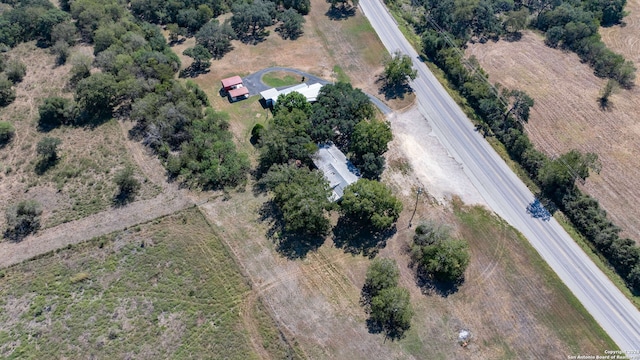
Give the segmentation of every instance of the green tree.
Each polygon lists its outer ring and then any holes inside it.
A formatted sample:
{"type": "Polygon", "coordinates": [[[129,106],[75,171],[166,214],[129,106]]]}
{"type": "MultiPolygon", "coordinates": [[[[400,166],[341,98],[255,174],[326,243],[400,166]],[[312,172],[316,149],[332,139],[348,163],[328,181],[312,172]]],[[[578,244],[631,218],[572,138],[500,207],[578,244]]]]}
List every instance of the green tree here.
{"type": "Polygon", "coordinates": [[[59,145],[61,144],[61,140],[59,138],[49,137],[45,137],[38,142],[36,149],[38,155],[41,156],[43,162],[51,164],[51,163],[55,162],[58,158],[57,150],[59,145]]]}
{"type": "Polygon", "coordinates": [[[169,33],[169,41],[172,43],[176,43],[179,39],[180,36],[184,36],[185,34],[184,30],[177,24],[173,23],[167,25],[166,28],[169,33]]]}
{"type": "Polygon", "coordinates": [[[382,290],[395,287],[398,285],[399,271],[395,260],[387,258],[381,259],[377,258],[372,261],[367,270],[364,287],[363,288],[363,293],[370,299],[378,295],[382,290]]]}
{"type": "Polygon", "coordinates": [[[51,97],[45,99],[42,105],[39,106],[39,126],[46,129],[56,127],[63,124],[71,124],[74,120],[74,111],[73,113],[74,106],[71,100],[59,97],[51,97]]]}
{"type": "Polygon", "coordinates": [[[282,111],[291,112],[294,108],[303,111],[308,117],[311,113],[311,104],[307,100],[305,96],[298,92],[294,91],[288,94],[279,96],[273,109],[274,116],[279,114],[282,111]]]}
{"type": "Polygon", "coordinates": [[[21,82],[26,74],[26,65],[21,61],[16,59],[12,59],[6,63],[5,69],[5,73],[8,79],[14,83],[21,82]]]}
{"type": "Polygon", "coordinates": [[[51,42],[54,44],[60,41],[62,41],[68,45],[73,46],[77,39],[77,31],[76,26],[72,23],[67,21],[58,24],[53,27],[51,33],[51,42]]]}
{"type": "Polygon", "coordinates": [[[76,101],[80,107],[90,118],[96,117],[109,116],[115,107],[118,94],[118,88],[117,83],[113,75],[104,73],[96,73],[78,82],[76,89],[76,101]]]}
{"type": "Polygon", "coordinates": [[[412,257],[417,264],[419,273],[423,275],[431,276],[438,281],[458,281],[462,278],[470,260],[469,249],[466,240],[450,238],[450,227],[430,222],[419,225],[416,229],[412,247],[411,245],[412,257]]]}
{"type": "Polygon", "coordinates": [[[71,56],[70,61],[72,66],[70,72],[71,76],[69,81],[72,86],[75,86],[79,81],[88,77],[91,75],[91,68],[93,60],[92,58],[86,55],[80,54],[75,54],[71,56]]]}
{"type": "Polygon", "coordinates": [[[218,59],[222,58],[226,53],[232,50],[231,40],[235,38],[235,33],[229,22],[225,21],[222,25],[216,20],[212,20],[204,25],[195,35],[196,43],[203,46],[211,53],[213,58],[218,59]]]}
{"type": "Polygon", "coordinates": [[[372,120],[368,121],[364,120],[355,125],[351,140],[350,150],[355,155],[356,159],[361,159],[364,154],[371,153],[377,156],[383,155],[388,149],[388,144],[392,139],[392,133],[388,122],[376,120],[372,120]]]}
{"type": "Polygon", "coordinates": [[[356,124],[365,119],[370,119],[374,117],[375,110],[366,94],[359,89],[355,89],[348,83],[339,83],[333,84],[327,84],[322,87],[316,101],[313,105],[312,114],[310,118],[312,123],[311,134],[312,138],[317,142],[333,141],[337,145],[343,149],[347,149],[356,124]]]}
{"type": "MultiPolygon", "coordinates": [[[[180,175],[188,184],[206,189],[221,189],[226,187],[237,186],[244,183],[249,169],[249,161],[246,154],[238,152],[232,138],[232,134],[228,130],[228,115],[208,108],[203,119],[195,118],[185,134],[180,132],[180,127],[185,125],[174,122],[171,136],[175,136],[178,139],[185,137],[190,139],[182,143],[179,157],[175,160],[168,159],[175,162],[168,170],[175,175],[180,175]]],[[[174,112],[184,105],[178,107],[168,104],[167,109],[170,117],[178,115],[174,112]]],[[[171,124],[173,119],[166,119],[157,124],[171,124]]]]}
{"type": "Polygon", "coordinates": [[[394,339],[401,338],[406,330],[410,328],[413,311],[410,302],[410,297],[409,292],[406,288],[391,287],[381,290],[376,296],[372,298],[371,303],[370,317],[385,333],[387,337],[394,339]]]}
{"type": "Polygon", "coordinates": [[[283,39],[290,39],[294,40],[300,37],[303,33],[303,25],[306,21],[303,16],[293,9],[288,9],[278,13],[277,18],[281,23],[276,30],[280,34],[283,39]]]}
{"type": "Polygon", "coordinates": [[[258,41],[265,36],[265,27],[272,25],[276,15],[276,8],[275,3],[269,1],[259,0],[255,0],[251,3],[235,3],[232,9],[233,15],[231,19],[231,25],[235,31],[239,39],[246,42],[251,41],[258,41]]]}
{"type": "Polygon", "coordinates": [[[212,55],[204,46],[200,45],[196,45],[195,47],[191,47],[186,49],[183,54],[190,57],[194,59],[193,67],[194,67],[196,71],[202,71],[208,69],[211,65],[210,61],[209,61],[212,57],[212,55]]]}
{"type": "Polygon", "coordinates": [[[523,123],[528,122],[530,112],[530,108],[534,106],[534,100],[527,94],[523,91],[517,90],[507,91],[507,95],[511,100],[511,107],[508,111],[508,114],[513,114],[517,120],[523,123]]]}
{"type": "Polygon", "coordinates": [[[310,159],[310,155],[316,151],[317,147],[308,134],[311,125],[306,114],[301,110],[292,107],[292,111],[279,110],[271,122],[266,130],[262,132],[261,138],[259,143],[260,149],[260,170],[264,172],[270,168],[273,164],[279,164],[286,163],[293,160],[298,160],[308,163],[310,159]]]}
{"type": "Polygon", "coordinates": [[[303,15],[307,15],[309,13],[311,5],[309,0],[279,0],[278,3],[282,5],[285,9],[292,9],[296,10],[299,14],[303,15]]]}
{"type": "Polygon", "coordinates": [[[462,278],[469,262],[470,257],[467,242],[461,239],[448,238],[427,246],[421,246],[414,248],[416,259],[420,270],[433,276],[435,280],[444,281],[456,281],[462,278]]]}
{"type": "Polygon", "coordinates": [[[417,76],[417,70],[413,69],[413,65],[410,56],[402,54],[400,51],[396,51],[392,57],[384,62],[384,70],[382,78],[386,87],[394,88],[398,88],[406,86],[409,80],[415,80],[417,76]]]}
{"type": "Polygon", "coordinates": [[[611,105],[609,97],[618,89],[618,85],[617,81],[613,79],[609,79],[605,85],[605,86],[601,92],[599,99],[598,97],[598,102],[602,110],[609,109],[611,105]]]}
{"type": "Polygon", "coordinates": [[[54,55],[56,56],[56,64],[59,65],[64,65],[66,62],[70,54],[70,48],[68,44],[64,41],[59,41],[55,42],[54,45],[50,48],[50,52],[54,55]]]}
{"type": "Polygon", "coordinates": [[[314,235],[325,235],[331,226],[325,211],[331,208],[329,197],[332,191],[327,181],[319,171],[294,165],[274,165],[260,181],[268,189],[273,192],[274,202],[281,211],[286,231],[314,235]]]}
{"type": "Polygon", "coordinates": [[[0,121],[0,147],[2,147],[12,140],[15,134],[15,130],[14,126],[10,123],[5,121],[0,121]]]}
{"type": "Polygon", "coordinates": [[[572,150],[555,159],[546,161],[540,169],[538,176],[538,180],[544,192],[560,203],[563,195],[574,189],[576,179],[577,180],[585,181],[589,174],[589,170],[599,172],[600,166],[598,159],[597,154],[591,153],[583,154],[576,150],[572,150]]]}
{"type": "Polygon", "coordinates": [[[346,187],[343,194],[340,204],[340,209],[343,215],[355,222],[364,225],[370,226],[377,230],[384,230],[390,228],[397,220],[403,207],[402,203],[393,195],[388,187],[377,181],[365,179],[361,179],[356,182],[346,187]]]}
{"type": "Polygon", "coordinates": [[[38,202],[34,200],[25,200],[7,208],[5,215],[7,227],[4,236],[14,241],[19,241],[28,235],[37,231],[40,226],[40,216],[42,211],[38,202]]]}
{"type": "Polygon", "coordinates": [[[504,26],[506,30],[510,33],[518,33],[522,30],[526,28],[528,20],[529,12],[527,8],[524,7],[519,10],[507,12],[504,22],[504,26]]]}
{"type": "Polygon", "coordinates": [[[16,96],[15,89],[13,88],[13,84],[7,77],[3,72],[0,76],[0,106],[2,107],[7,106],[15,100],[16,96]]]}
{"type": "Polygon", "coordinates": [[[118,187],[118,193],[116,196],[116,202],[121,203],[132,201],[134,197],[135,197],[141,186],[140,182],[135,178],[133,168],[128,166],[118,172],[113,180],[118,187]]]}

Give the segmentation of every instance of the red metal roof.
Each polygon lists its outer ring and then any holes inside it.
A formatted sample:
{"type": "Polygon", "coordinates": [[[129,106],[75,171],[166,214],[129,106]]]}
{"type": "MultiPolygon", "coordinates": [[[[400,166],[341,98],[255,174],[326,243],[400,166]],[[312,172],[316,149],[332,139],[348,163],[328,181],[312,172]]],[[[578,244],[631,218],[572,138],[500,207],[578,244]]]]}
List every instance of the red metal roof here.
{"type": "Polygon", "coordinates": [[[249,93],[249,92],[248,88],[244,87],[240,87],[240,88],[230,90],[229,93],[229,94],[232,98],[236,98],[244,95],[248,95],[249,93]]]}
{"type": "Polygon", "coordinates": [[[242,84],[242,79],[238,76],[235,76],[231,77],[224,79],[221,80],[222,84],[222,86],[226,89],[233,86],[240,84],[242,84]]]}

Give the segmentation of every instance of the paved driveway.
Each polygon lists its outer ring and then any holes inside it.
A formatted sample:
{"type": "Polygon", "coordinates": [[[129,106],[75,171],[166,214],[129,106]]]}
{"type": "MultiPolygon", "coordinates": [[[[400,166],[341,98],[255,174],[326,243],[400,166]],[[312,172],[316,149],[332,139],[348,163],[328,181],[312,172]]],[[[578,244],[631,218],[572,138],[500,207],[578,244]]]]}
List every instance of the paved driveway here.
{"type": "MultiPolygon", "coordinates": [[[[262,76],[267,73],[277,71],[284,71],[294,73],[305,77],[305,83],[310,85],[312,84],[319,83],[324,85],[331,82],[300,70],[282,67],[272,67],[270,68],[266,68],[252,74],[248,75],[242,79],[244,84],[249,89],[249,96],[257,95],[261,92],[272,87],[262,83],[262,76]]],[[[388,114],[393,111],[379,99],[372,95],[368,94],[367,95],[375,106],[378,107],[383,114],[388,114]]]]}

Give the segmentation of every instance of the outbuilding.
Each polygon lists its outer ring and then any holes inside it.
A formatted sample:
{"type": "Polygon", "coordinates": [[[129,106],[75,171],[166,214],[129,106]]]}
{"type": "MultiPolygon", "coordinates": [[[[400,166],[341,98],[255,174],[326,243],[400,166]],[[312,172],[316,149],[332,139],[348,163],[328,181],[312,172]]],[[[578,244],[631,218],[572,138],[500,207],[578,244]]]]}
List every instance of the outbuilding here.
{"type": "Polygon", "coordinates": [[[225,91],[229,91],[243,86],[243,82],[240,76],[231,76],[233,77],[226,78],[221,80],[222,86],[224,90],[225,91]]]}
{"type": "Polygon", "coordinates": [[[249,91],[246,87],[242,86],[228,91],[228,95],[230,99],[231,102],[237,101],[245,99],[249,97],[249,91]]]}

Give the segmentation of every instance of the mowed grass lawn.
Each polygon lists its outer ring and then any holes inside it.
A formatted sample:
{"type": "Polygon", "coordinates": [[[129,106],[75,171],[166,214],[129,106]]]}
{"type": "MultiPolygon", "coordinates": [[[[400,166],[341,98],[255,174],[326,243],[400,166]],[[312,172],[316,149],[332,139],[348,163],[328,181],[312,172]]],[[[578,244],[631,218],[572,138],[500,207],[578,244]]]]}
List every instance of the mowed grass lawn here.
{"type": "Polygon", "coordinates": [[[222,243],[212,233],[212,229],[198,210],[193,208],[125,231],[98,238],[73,248],[61,250],[4,270],[0,279],[0,358],[41,359],[64,358],[82,359],[93,358],[117,359],[126,358],[146,359],[189,358],[244,359],[258,358],[252,346],[252,340],[246,325],[248,315],[255,326],[253,344],[259,344],[260,350],[275,358],[287,358],[292,350],[282,339],[273,322],[259,302],[247,309],[242,307],[251,289],[222,243]]]}

